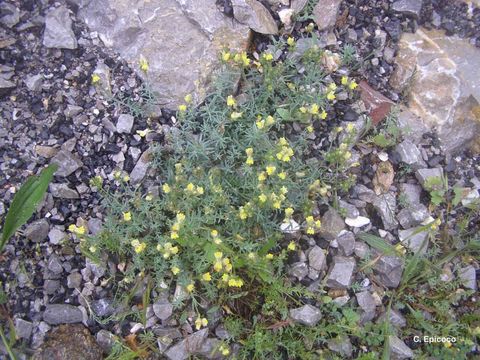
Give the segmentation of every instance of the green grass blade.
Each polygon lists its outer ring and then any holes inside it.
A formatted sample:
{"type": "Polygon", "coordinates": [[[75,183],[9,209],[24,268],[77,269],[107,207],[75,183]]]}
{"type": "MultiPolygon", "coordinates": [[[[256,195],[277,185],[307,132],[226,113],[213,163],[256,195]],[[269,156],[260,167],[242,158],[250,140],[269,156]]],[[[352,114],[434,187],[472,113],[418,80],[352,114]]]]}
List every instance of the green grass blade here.
{"type": "Polygon", "coordinates": [[[390,244],[383,239],[375,235],[364,233],[360,233],[362,234],[359,234],[360,239],[366,242],[367,244],[381,252],[385,255],[390,256],[396,256],[397,252],[394,246],[390,244]]]}

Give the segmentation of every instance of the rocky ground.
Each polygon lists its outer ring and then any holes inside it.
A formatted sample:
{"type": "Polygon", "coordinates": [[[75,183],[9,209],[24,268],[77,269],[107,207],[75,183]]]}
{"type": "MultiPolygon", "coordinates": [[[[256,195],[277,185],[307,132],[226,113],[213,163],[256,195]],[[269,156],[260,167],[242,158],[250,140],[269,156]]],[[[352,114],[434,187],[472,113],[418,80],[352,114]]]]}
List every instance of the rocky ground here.
{"type": "MultiPolygon", "coordinates": [[[[148,80],[135,62],[150,44],[135,32],[132,39],[142,44],[138,49],[114,46],[122,36],[95,23],[89,8],[80,1],[9,1],[0,4],[0,171],[0,217],[2,221],[16,191],[27,177],[52,162],[60,167],[44,201],[30,222],[0,254],[0,319],[13,319],[19,342],[20,359],[35,354],[38,359],[50,357],[47,348],[57,349],[59,358],[99,359],[111,346],[113,334],[124,337],[140,330],[139,322],[127,317],[122,323],[96,320],[113,315],[115,290],[104,268],[85,260],[66,228],[72,223],[85,224],[93,235],[100,230],[104,216],[98,193],[89,180],[99,174],[113,190],[123,176],[128,175],[132,183],[149,185],[147,149],[154,143],[161,142],[175,124],[173,109],[191,88],[178,88],[179,78],[169,78],[161,92],[177,92],[177,97],[164,96],[158,104],[151,101],[150,83],[166,76],[161,71],[148,80]],[[92,86],[92,75],[97,75],[105,86],[92,86]],[[71,348],[69,355],[61,354],[62,347],[71,348]],[[104,46],[110,39],[114,48],[104,46]]],[[[366,0],[320,1],[324,6],[312,8],[313,15],[295,19],[307,1],[262,1],[253,7],[245,6],[246,0],[216,1],[227,20],[213,26],[198,21],[204,33],[220,28],[238,35],[233,46],[240,47],[249,41],[248,28],[255,30],[251,50],[260,52],[272,45],[272,38],[289,34],[299,39],[310,22],[316,22],[317,45],[339,54],[349,45],[356,78],[363,79],[359,100],[334,109],[337,118],[364,127],[367,113],[377,125],[393,107],[399,108],[400,120],[414,130],[399,145],[387,151],[371,146],[357,146],[352,156],[362,164],[358,169],[359,182],[339,205],[345,209],[346,219],[331,209],[323,214],[322,241],[307,244],[289,266],[289,275],[313,290],[324,276],[333,290],[358,282],[363,288],[355,296],[366,320],[380,316],[376,287],[398,287],[402,269],[398,257],[385,258],[376,265],[374,279],[365,278],[354,271],[369,247],[355,237],[359,231],[377,230],[384,239],[407,237],[433,214],[429,208],[425,182],[433,174],[444,173],[451,184],[467,189],[467,202],[480,198],[480,158],[478,150],[478,86],[462,79],[477,78],[479,66],[464,64],[480,60],[480,10],[478,3],[440,0],[409,1],[366,0]],[[418,38],[434,48],[449,74],[439,78],[420,53],[412,53],[410,46],[418,38]],[[422,93],[428,90],[455,111],[445,114],[430,107],[422,93]],[[443,44],[436,33],[441,28],[455,40],[453,44],[443,44]],[[392,183],[389,179],[394,170],[408,169],[392,183]],[[434,124],[419,122],[418,116],[442,120],[434,124]],[[412,82],[412,61],[422,76],[412,82]],[[327,257],[321,250],[327,246],[334,248],[327,257]],[[405,95],[412,89],[419,94],[412,99],[405,95]],[[399,192],[408,199],[408,205],[398,199],[399,192]],[[230,29],[228,21],[241,21],[230,29]],[[411,32],[412,39],[401,36],[411,32]],[[455,98],[448,92],[455,88],[455,98]]],[[[159,350],[170,359],[187,358],[187,344],[195,343],[196,352],[208,357],[215,338],[222,338],[222,327],[191,333],[169,321],[173,305],[163,300],[152,304],[147,313],[150,327],[158,337],[169,337],[177,343],[173,347],[158,341],[159,350]]],[[[477,290],[478,261],[450,264],[461,268],[458,274],[468,289],[477,290]]],[[[301,323],[315,321],[315,306],[291,310],[292,319],[301,323]]],[[[396,338],[392,350],[400,358],[412,357],[411,343],[396,338]]],[[[421,231],[403,245],[416,250],[427,234],[421,231]]],[[[196,76],[180,80],[203,81],[193,60],[186,67],[196,76]]],[[[480,217],[470,220],[469,232],[479,232],[480,217]]],[[[351,294],[345,291],[334,298],[340,303],[349,301],[351,294]]],[[[315,146],[322,147],[323,129],[317,129],[315,146]]],[[[206,35],[204,47],[216,55],[219,49],[211,45],[206,35]]],[[[7,358],[4,347],[0,342],[0,359],[7,358]]],[[[327,66],[339,66],[333,54],[327,66]]],[[[165,65],[169,72],[179,71],[178,66],[165,65]]],[[[186,0],[182,10],[191,15],[186,0]]],[[[193,35],[180,41],[196,41],[193,35]]],[[[201,101],[203,92],[200,88],[197,100],[201,101]]],[[[202,56],[196,51],[192,59],[202,56]]]]}

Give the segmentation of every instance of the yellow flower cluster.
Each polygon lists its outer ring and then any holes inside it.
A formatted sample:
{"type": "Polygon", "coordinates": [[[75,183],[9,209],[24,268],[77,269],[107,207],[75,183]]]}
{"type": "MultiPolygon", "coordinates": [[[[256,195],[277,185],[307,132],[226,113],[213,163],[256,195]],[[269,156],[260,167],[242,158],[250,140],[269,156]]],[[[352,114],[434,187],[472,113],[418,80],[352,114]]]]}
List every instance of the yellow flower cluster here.
{"type": "Polygon", "coordinates": [[[185,215],[183,213],[179,212],[176,216],[176,221],[171,227],[171,231],[170,238],[173,239],[178,239],[179,235],[178,236],[178,231],[179,231],[182,224],[185,219],[185,215]]]}
{"type": "Polygon", "coordinates": [[[273,59],[273,55],[271,53],[267,52],[266,52],[262,54],[262,58],[267,61],[272,61],[273,59]]]}
{"type": "Polygon", "coordinates": [[[193,195],[203,195],[204,193],[204,188],[200,186],[196,186],[192,183],[190,183],[186,186],[185,191],[186,192],[193,195]]]}
{"type": "Polygon", "coordinates": [[[358,86],[358,84],[354,81],[356,80],[348,80],[350,79],[346,76],[343,76],[341,79],[341,83],[343,86],[347,86],[348,84],[348,88],[351,90],[355,90],[358,86]]]}
{"type": "Polygon", "coordinates": [[[141,57],[139,63],[140,69],[145,73],[147,73],[149,69],[149,65],[147,60],[143,57],[141,57]]]}
{"type": "Polygon", "coordinates": [[[158,244],[156,248],[157,250],[158,251],[162,253],[164,258],[166,259],[170,258],[171,255],[175,255],[178,254],[179,250],[178,246],[173,246],[173,244],[169,242],[168,242],[163,245],[162,244],[158,244]]]}
{"type": "Polygon", "coordinates": [[[321,227],[321,221],[319,220],[314,220],[314,217],[312,216],[307,216],[306,219],[306,230],[307,234],[315,234],[315,231],[320,229],[321,227]]]}
{"type": "Polygon", "coordinates": [[[280,150],[276,155],[277,159],[278,159],[285,162],[289,162],[294,154],[294,153],[293,149],[289,146],[288,141],[283,137],[282,136],[276,144],[280,146],[280,150]]]}
{"type": "Polygon", "coordinates": [[[267,119],[263,119],[262,116],[259,115],[257,118],[256,124],[257,128],[261,130],[265,128],[266,126],[270,126],[274,124],[275,124],[275,119],[270,115],[265,118],[267,119]]]}
{"type": "Polygon", "coordinates": [[[92,74],[91,78],[91,82],[94,86],[95,85],[100,82],[101,79],[99,75],[95,73],[93,74],[92,74]]]}
{"type": "Polygon", "coordinates": [[[351,158],[352,154],[349,150],[348,152],[348,144],[344,143],[341,143],[339,146],[339,151],[342,155],[344,159],[344,160],[348,160],[351,158]]]}
{"type": "Polygon", "coordinates": [[[251,61],[248,57],[246,52],[244,51],[243,51],[240,53],[235,54],[234,59],[235,62],[240,64],[246,67],[250,65],[251,61]]]}
{"type": "Polygon", "coordinates": [[[214,253],[215,261],[214,266],[213,266],[215,271],[218,272],[224,270],[227,272],[231,272],[232,270],[232,265],[229,258],[225,257],[223,257],[223,253],[219,251],[218,251],[214,253]]]}
{"type": "Polygon", "coordinates": [[[290,207],[289,207],[284,210],[285,216],[284,222],[288,222],[291,219],[294,212],[294,209],[290,207]]]}
{"type": "Polygon", "coordinates": [[[131,212],[127,211],[129,212],[123,212],[123,220],[127,222],[131,221],[132,217],[131,212]]]}
{"type": "Polygon", "coordinates": [[[225,344],[221,344],[219,348],[220,353],[224,356],[228,356],[230,353],[230,349],[229,349],[228,345],[225,344]]]}
{"type": "Polygon", "coordinates": [[[138,254],[144,251],[146,247],[147,246],[145,242],[141,242],[137,239],[133,239],[131,242],[131,246],[133,247],[135,252],[138,254]]]}
{"type": "Polygon", "coordinates": [[[75,224],[71,224],[68,228],[69,231],[77,235],[84,235],[86,231],[85,227],[83,226],[78,226],[78,228],[75,224]]]}
{"type": "Polygon", "coordinates": [[[253,215],[252,208],[252,206],[250,202],[247,202],[245,205],[240,207],[239,210],[239,215],[240,219],[245,220],[253,215]]]}
{"type": "Polygon", "coordinates": [[[293,37],[289,37],[287,40],[287,44],[291,47],[295,45],[295,39],[293,37]]]}
{"type": "Polygon", "coordinates": [[[202,327],[206,327],[208,324],[208,320],[206,318],[202,318],[198,317],[195,321],[195,326],[196,330],[200,330],[202,327]]]}
{"type": "Polygon", "coordinates": [[[246,164],[250,166],[254,164],[253,153],[253,148],[248,148],[245,150],[246,156],[247,154],[246,164]]]}

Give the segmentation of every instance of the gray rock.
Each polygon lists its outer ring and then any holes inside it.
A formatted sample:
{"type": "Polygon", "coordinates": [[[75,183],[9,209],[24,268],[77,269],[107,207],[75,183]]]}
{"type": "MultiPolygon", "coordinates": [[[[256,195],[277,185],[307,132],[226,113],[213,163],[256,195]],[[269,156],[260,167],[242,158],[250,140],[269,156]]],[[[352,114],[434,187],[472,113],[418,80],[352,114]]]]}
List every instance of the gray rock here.
{"type": "Polygon", "coordinates": [[[102,349],[104,354],[109,354],[111,351],[115,342],[116,336],[107,330],[101,329],[96,335],[96,340],[98,344],[102,349]]]}
{"type": "Polygon", "coordinates": [[[471,265],[468,266],[460,269],[458,273],[458,275],[464,286],[465,287],[472,290],[477,290],[476,272],[475,268],[471,265]]]}
{"type": "Polygon", "coordinates": [[[330,208],[323,216],[321,221],[322,225],[320,229],[320,235],[327,240],[334,240],[338,235],[341,231],[345,229],[345,222],[335,209],[330,208]]]}
{"type": "Polygon", "coordinates": [[[422,6],[422,0],[396,0],[392,5],[392,10],[398,13],[400,13],[406,15],[411,16],[417,19],[420,17],[420,14],[422,6]]]}
{"type": "Polygon", "coordinates": [[[362,259],[366,258],[369,253],[369,249],[368,245],[362,242],[357,241],[355,244],[354,251],[355,255],[361,259],[362,259]]]}
{"type": "Polygon", "coordinates": [[[51,304],[46,306],[43,316],[43,320],[47,323],[51,325],[67,324],[74,323],[81,323],[83,320],[83,316],[82,311],[78,308],[72,305],[66,304],[51,304]]]}
{"type": "Polygon", "coordinates": [[[146,1],[116,0],[92,1],[81,1],[78,13],[79,17],[84,20],[91,31],[96,31],[104,44],[114,50],[135,67],[137,74],[144,79],[148,78],[148,83],[152,85],[152,90],[158,92],[158,103],[167,108],[175,108],[184,102],[184,96],[192,93],[195,100],[202,101],[206,94],[213,74],[222,66],[218,54],[223,49],[238,51],[246,50],[250,36],[249,28],[227,17],[217,8],[215,0],[178,0],[146,1]],[[144,73],[138,66],[141,55],[145,58],[149,65],[148,74],[144,73]]]}
{"type": "Polygon", "coordinates": [[[307,5],[308,1],[309,0],[291,0],[291,4],[290,5],[291,9],[293,9],[296,14],[300,13],[305,7],[307,5]]]}
{"type": "Polygon", "coordinates": [[[44,281],[44,292],[48,295],[52,295],[57,292],[57,291],[60,287],[60,281],[58,280],[48,279],[44,281]]]}
{"type": "Polygon", "coordinates": [[[364,201],[368,203],[372,203],[375,200],[376,196],[373,190],[369,189],[369,188],[362,184],[358,184],[354,186],[354,191],[360,200],[364,201]]]}
{"type": "Polygon", "coordinates": [[[49,242],[54,245],[56,245],[58,244],[65,238],[66,234],[65,232],[58,228],[55,227],[51,229],[48,234],[49,242]]]}
{"type": "Polygon", "coordinates": [[[397,219],[402,227],[406,229],[413,227],[420,224],[430,216],[430,214],[426,206],[422,204],[417,204],[417,205],[407,208],[401,210],[397,215],[397,219]]]}
{"type": "Polygon", "coordinates": [[[168,349],[164,354],[169,360],[185,360],[190,356],[197,353],[201,350],[203,344],[207,338],[209,329],[205,328],[190,335],[186,337],[182,340],[173,346],[168,349]]]}
{"type": "Polygon", "coordinates": [[[425,167],[426,165],[423,159],[420,151],[416,145],[408,139],[406,139],[396,146],[396,150],[400,157],[402,162],[415,167],[425,167]]]}
{"type": "Polygon", "coordinates": [[[150,150],[146,150],[142,155],[137,162],[135,166],[130,174],[130,180],[132,184],[137,184],[141,182],[146,175],[150,164],[151,153],[150,150]]]}
{"type": "Polygon", "coordinates": [[[173,311],[173,305],[165,299],[161,299],[163,300],[158,301],[153,304],[153,310],[155,314],[155,316],[161,320],[166,320],[172,315],[173,311]]]}
{"type": "Polygon", "coordinates": [[[77,156],[66,150],[61,149],[52,159],[52,163],[58,164],[59,168],[55,174],[57,176],[66,177],[70,175],[78,169],[83,166],[82,162],[77,156]]]}
{"type": "Polygon", "coordinates": [[[381,218],[384,226],[384,230],[391,230],[397,227],[398,223],[395,217],[396,207],[396,200],[395,195],[389,192],[375,197],[373,203],[374,206],[381,218]]]}
{"type": "Polygon", "coordinates": [[[353,29],[348,27],[346,37],[346,42],[353,43],[357,42],[358,38],[357,32],[353,29]]]}
{"type": "Polygon", "coordinates": [[[47,265],[48,270],[49,270],[54,274],[58,275],[62,273],[63,273],[63,268],[62,263],[56,254],[52,254],[49,259],[47,265]]]}
{"type": "Polygon", "coordinates": [[[90,218],[88,221],[88,227],[89,231],[92,235],[96,235],[100,233],[102,229],[102,220],[101,220],[97,218],[90,218]]]}
{"type": "Polygon", "coordinates": [[[33,323],[22,319],[21,318],[17,318],[16,320],[15,318],[15,328],[16,336],[23,339],[29,340],[32,334],[33,328],[33,323]]]}
{"type": "Polygon", "coordinates": [[[307,304],[301,307],[289,310],[289,315],[294,321],[307,326],[314,326],[321,320],[322,316],[321,311],[317,308],[309,304],[307,304]]]}
{"type": "Polygon", "coordinates": [[[84,109],[80,106],[68,104],[65,110],[64,111],[64,115],[68,118],[72,118],[81,113],[84,109]]]}
{"type": "Polygon", "coordinates": [[[344,358],[349,358],[352,356],[353,348],[348,336],[339,336],[335,338],[327,340],[327,345],[330,350],[337,353],[343,357],[344,358]]]}
{"type": "Polygon", "coordinates": [[[360,228],[367,225],[371,222],[369,218],[362,216],[358,216],[355,218],[348,218],[350,217],[345,218],[345,223],[349,226],[356,228],[360,228]]]}
{"type": "Polygon", "coordinates": [[[131,132],[134,122],[134,118],[132,115],[128,114],[120,114],[116,125],[116,129],[118,133],[125,133],[129,134],[131,132]]]}
{"type": "Polygon", "coordinates": [[[292,264],[288,271],[288,274],[295,277],[300,281],[308,275],[308,267],[305,262],[297,262],[293,264],[292,264]]]}
{"type": "Polygon", "coordinates": [[[49,231],[49,224],[47,220],[45,219],[40,219],[38,220],[33,222],[27,226],[23,234],[27,237],[26,238],[34,242],[41,242],[47,238],[49,231]]]}
{"type": "Polygon", "coordinates": [[[383,255],[376,263],[374,269],[378,276],[380,282],[385,286],[391,288],[396,288],[400,283],[403,271],[403,267],[404,263],[399,257],[393,256],[387,256],[383,255]]]}
{"type": "Polygon", "coordinates": [[[428,191],[433,190],[438,190],[442,189],[444,180],[442,168],[422,168],[424,169],[419,169],[414,173],[417,179],[424,189],[428,191]],[[440,180],[441,181],[437,181],[437,179],[440,180]]]}
{"type": "Polygon", "coordinates": [[[351,285],[353,272],[356,264],[354,258],[348,257],[337,256],[333,258],[333,262],[329,271],[327,279],[327,286],[331,288],[342,289],[346,289],[351,285]]]}
{"type": "Polygon", "coordinates": [[[20,20],[20,12],[18,8],[12,4],[6,3],[8,2],[2,2],[0,5],[0,12],[1,16],[0,19],[0,23],[10,28],[14,27],[20,20]]]}
{"type": "MultiPolygon", "coordinates": [[[[407,322],[405,318],[402,314],[397,311],[393,309],[391,309],[389,315],[389,321],[392,325],[396,327],[401,328],[405,327],[407,324],[407,322]]],[[[386,317],[386,316],[385,312],[378,318],[378,322],[382,322],[384,321],[386,317]]]]}
{"type": "Polygon", "coordinates": [[[415,253],[420,253],[424,254],[427,250],[429,241],[428,240],[429,234],[427,230],[422,230],[422,227],[415,227],[408,229],[399,231],[399,239],[402,243],[402,244],[415,253]]]}
{"type": "Polygon", "coordinates": [[[16,87],[16,84],[13,82],[8,80],[1,76],[0,77],[0,89],[11,89],[16,87]]]}
{"type": "Polygon", "coordinates": [[[325,255],[324,250],[320,248],[321,247],[315,245],[310,251],[308,255],[309,266],[314,269],[318,271],[322,271],[325,267],[326,263],[326,259],[325,255]]]}
{"type": "Polygon", "coordinates": [[[404,342],[396,336],[392,335],[390,335],[388,339],[389,343],[390,359],[395,360],[409,359],[414,357],[414,354],[412,350],[407,346],[406,346],[404,342]]]}
{"type": "Polygon", "coordinates": [[[35,75],[30,75],[25,78],[24,82],[28,89],[29,90],[34,92],[38,92],[41,88],[43,83],[43,77],[40,73],[35,75]]]}
{"type": "Polygon", "coordinates": [[[327,30],[333,28],[336,22],[337,17],[341,1],[342,0],[319,0],[317,4],[314,8],[313,13],[314,20],[318,27],[320,31],[327,30]]]}
{"type": "Polygon", "coordinates": [[[339,207],[345,211],[346,213],[346,217],[351,218],[355,218],[359,216],[360,214],[357,208],[353,205],[343,200],[339,200],[339,207]]]}
{"type": "Polygon", "coordinates": [[[278,26],[268,10],[258,0],[232,0],[232,5],[235,19],[242,24],[246,25],[256,32],[263,34],[278,34],[278,26]]]}
{"type": "Polygon", "coordinates": [[[49,48],[77,49],[77,40],[72,29],[72,21],[70,17],[68,8],[65,6],[61,6],[48,12],[45,19],[45,28],[43,40],[43,45],[49,48]]]}
{"type": "Polygon", "coordinates": [[[355,294],[358,303],[362,310],[366,312],[375,312],[376,307],[376,303],[374,298],[370,292],[368,291],[363,291],[355,294]]]}
{"type": "Polygon", "coordinates": [[[82,281],[82,275],[78,272],[74,272],[70,274],[69,274],[67,278],[67,287],[73,289],[79,289],[82,281]]]}
{"type": "Polygon", "coordinates": [[[115,311],[113,300],[104,298],[102,299],[96,300],[91,303],[91,308],[92,310],[97,316],[102,317],[106,317],[112,315],[115,311]]]}
{"type": "Polygon", "coordinates": [[[341,250],[342,255],[349,256],[353,254],[355,247],[355,237],[353,233],[349,231],[345,231],[340,234],[337,238],[338,245],[340,252],[341,250]]]}
{"type": "Polygon", "coordinates": [[[78,199],[79,195],[77,191],[68,187],[68,185],[64,183],[52,183],[49,185],[49,189],[52,195],[53,196],[58,198],[69,199],[78,199]]]}
{"type": "Polygon", "coordinates": [[[421,203],[420,202],[420,198],[422,189],[420,186],[413,184],[406,183],[402,183],[400,186],[401,194],[405,196],[407,201],[409,205],[414,206],[421,203]]]}

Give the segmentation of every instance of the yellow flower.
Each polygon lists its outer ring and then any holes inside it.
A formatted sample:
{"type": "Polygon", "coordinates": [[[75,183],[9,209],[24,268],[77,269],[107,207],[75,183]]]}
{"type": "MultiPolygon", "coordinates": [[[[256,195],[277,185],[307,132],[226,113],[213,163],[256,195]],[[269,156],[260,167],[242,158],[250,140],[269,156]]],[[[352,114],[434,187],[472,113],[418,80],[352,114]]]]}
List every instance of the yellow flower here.
{"type": "Polygon", "coordinates": [[[236,101],[232,95],[229,95],[227,98],[227,106],[232,107],[234,107],[236,105],[236,101]]]}
{"type": "Polygon", "coordinates": [[[337,89],[337,85],[334,83],[330,83],[328,86],[328,90],[333,91],[335,91],[337,89]]]}
{"type": "Polygon", "coordinates": [[[184,221],[186,217],[184,213],[180,212],[178,212],[176,216],[176,220],[180,223],[184,221]]]}
{"type": "Polygon", "coordinates": [[[346,76],[342,76],[341,80],[341,84],[343,85],[347,85],[348,83],[348,77],[346,76]]]}
{"type": "Polygon", "coordinates": [[[197,186],[196,189],[196,193],[200,195],[203,195],[204,193],[204,188],[200,186],[197,186]]]}
{"type": "Polygon", "coordinates": [[[261,56],[267,61],[272,61],[273,59],[273,55],[270,53],[265,53],[261,56]]]}
{"type": "Polygon", "coordinates": [[[202,280],[207,282],[211,281],[211,274],[208,272],[202,275],[202,280]]]}
{"type": "Polygon", "coordinates": [[[176,239],[180,238],[179,237],[178,232],[172,231],[170,235],[170,238],[175,240],[176,239]]]}
{"type": "Polygon", "coordinates": [[[217,272],[220,272],[221,271],[223,266],[221,262],[220,261],[216,261],[218,262],[215,262],[214,266],[214,270],[217,272]]]}
{"type": "Polygon", "coordinates": [[[252,165],[254,164],[254,159],[251,157],[247,157],[246,164],[251,166],[252,165]]]}
{"type": "Polygon", "coordinates": [[[68,228],[69,231],[73,233],[78,235],[82,235],[85,234],[85,228],[86,227],[82,226],[77,227],[75,224],[71,224],[68,228]]]}
{"type": "Polygon", "coordinates": [[[260,181],[265,181],[267,177],[267,174],[265,172],[261,172],[260,174],[259,172],[258,179],[260,181]]]}
{"type": "Polygon", "coordinates": [[[195,185],[193,183],[189,183],[186,187],[186,190],[190,192],[194,192],[195,190],[195,185]]]}
{"type": "Polygon", "coordinates": [[[140,242],[136,239],[135,239],[131,241],[131,245],[134,247],[134,251],[138,254],[144,251],[146,247],[146,243],[144,242],[140,242]]]}
{"type": "Polygon", "coordinates": [[[95,253],[97,249],[96,248],[95,246],[91,246],[90,245],[89,250],[91,253],[95,253]]]}
{"type": "Polygon", "coordinates": [[[265,258],[268,260],[272,260],[274,257],[275,256],[271,253],[269,253],[265,255],[265,258]]]}
{"type": "Polygon", "coordinates": [[[194,283],[191,283],[187,285],[186,288],[187,292],[191,293],[192,291],[193,293],[194,287],[194,283]]]}
{"type": "Polygon", "coordinates": [[[149,69],[149,65],[147,60],[143,57],[141,57],[139,62],[140,66],[140,68],[143,72],[147,73],[149,69]]]}
{"type": "Polygon", "coordinates": [[[256,123],[257,128],[261,130],[262,129],[265,127],[265,121],[263,120],[257,120],[256,123]]]}
{"type": "Polygon", "coordinates": [[[193,99],[191,94],[187,94],[184,98],[184,100],[187,104],[192,102],[193,99]]]}
{"type": "Polygon", "coordinates": [[[303,106],[299,108],[299,111],[303,114],[305,114],[307,111],[307,109],[303,106]]]}
{"type": "Polygon", "coordinates": [[[265,203],[267,201],[267,197],[266,195],[262,193],[262,194],[258,196],[258,199],[261,201],[259,202],[265,203]]]}
{"type": "Polygon", "coordinates": [[[248,57],[246,52],[244,51],[240,54],[241,60],[241,61],[245,67],[250,65],[250,59],[248,57]]]}
{"type": "Polygon", "coordinates": [[[358,86],[358,85],[355,81],[351,81],[349,85],[349,88],[352,90],[356,89],[358,86]]]}
{"type": "Polygon", "coordinates": [[[235,111],[231,113],[230,117],[232,120],[236,120],[240,118],[242,116],[242,112],[237,112],[235,111]]]}
{"type": "Polygon", "coordinates": [[[125,182],[128,182],[130,180],[130,176],[129,175],[125,175],[122,180],[125,182]]]}
{"type": "Polygon", "coordinates": [[[94,73],[93,75],[92,73],[91,81],[93,85],[97,84],[101,79],[99,75],[94,73]]]}
{"type": "Polygon", "coordinates": [[[195,326],[196,330],[200,330],[201,327],[206,327],[208,324],[208,320],[205,318],[197,318],[195,321],[195,326]]]}
{"type": "Polygon", "coordinates": [[[267,174],[270,176],[274,174],[276,170],[276,167],[271,165],[269,166],[267,166],[266,169],[267,174]]]}
{"type": "Polygon", "coordinates": [[[293,46],[295,43],[295,39],[293,37],[289,37],[287,40],[287,44],[290,46],[293,46]]]}
{"type": "Polygon", "coordinates": [[[182,104],[178,106],[178,110],[181,112],[185,112],[187,110],[187,106],[184,104],[182,104]]]}
{"type": "Polygon", "coordinates": [[[285,209],[285,216],[286,218],[290,218],[293,214],[294,213],[294,209],[290,207],[289,207],[285,209]]]}
{"type": "Polygon", "coordinates": [[[229,275],[225,273],[222,275],[222,281],[224,282],[228,282],[229,278],[229,275]]]}
{"type": "Polygon", "coordinates": [[[253,155],[253,148],[247,148],[245,151],[246,155],[250,157],[251,156],[253,155]]]}
{"type": "Polygon", "coordinates": [[[330,101],[332,101],[336,99],[335,93],[332,91],[331,91],[327,93],[327,99],[330,101]]]}
{"type": "Polygon", "coordinates": [[[256,253],[251,252],[248,254],[248,258],[250,259],[254,259],[256,257],[255,254],[256,253]]]}
{"type": "Polygon", "coordinates": [[[225,62],[229,61],[231,56],[230,52],[226,51],[222,51],[221,57],[222,55],[222,60],[225,62]]]}
{"type": "Polygon", "coordinates": [[[151,133],[151,130],[147,128],[148,129],[142,130],[137,130],[136,133],[142,138],[144,138],[150,131],[151,133]]]}
{"type": "Polygon", "coordinates": [[[319,110],[319,106],[316,104],[312,104],[309,110],[309,112],[313,115],[314,115],[318,114],[319,110]]]}
{"type": "Polygon", "coordinates": [[[164,184],[162,187],[162,190],[165,191],[163,192],[167,194],[171,192],[171,189],[169,185],[168,184],[164,184]]]}
{"type": "Polygon", "coordinates": [[[177,275],[180,271],[180,269],[178,267],[174,266],[172,267],[170,268],[172,269],[170,269],[173,274],[173,275],[177,275]]]}
{"type": "Polygon", "coordinates": [[[278,172],[278,177],[283,180],[285,180],[287,175],[285,171],[284,173],[283,171],[279,173],[278,172]]]}
{"type": "Polygon", "coordinates": [[[230,353],[230,351],[227,345],[223,344],[219,347],[219,350],[223,356],[228,356],[230,353]]]}
{"type": "Polygon", "coordinates": [[[296,249],[296,245],[295,242],[292,241],[288,244],[287,249],[290,251],[294,251],[296,249]]]}
{"type": "Polygon", "coordinates": [[[282,137],[278,140],[278,144],[282,146],[286,146],[288,145],[288,141],[283,137],[282,137]]]}
{"type": "Polygon", "coordinates": [[[353,123],[348,123],[346,127],[346,131],[349,133],[353,132],[355,128],[355,127],[353,123]]]}
{"type": "Polygon", "coordinates": [[[223,253],[219,251],[215,252],[214,255],[215,259],[219,260],[220,259],[223,257],[223,253]]]}
{"type": "Polygon", "coordinates": [[[266,124],[269,126],[273,125],[275,122],[275,118],[274,120],[273,116],[269,115],[270,116],[267,116],[266,120],[266,124]]]}
{"type": "Polygon", "coordinates": [[[132,217],[130,212],[129,211],[127,212],[123,212],[123,220],[126,221],[131,221],[132,217]]]}
{"type": "Polygon", "coordinates": [[[307,132],[309,133],[313,133],[314,131],[314,130],[313,126],[310,125],[306,127],[307,132]]]}
{"type": "Polygon", "coordinates": [[[322,114],[321,112],[320,117],[323,121],[324,120],[327,118],[328,114],[325,110],[322,110],[322,114]]]}

